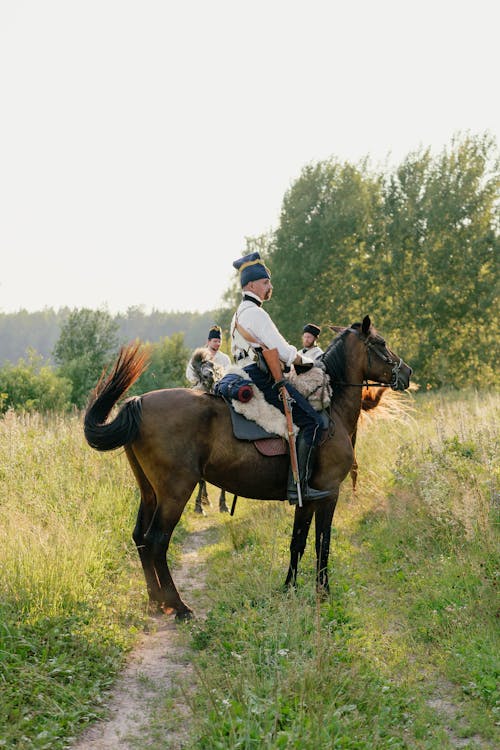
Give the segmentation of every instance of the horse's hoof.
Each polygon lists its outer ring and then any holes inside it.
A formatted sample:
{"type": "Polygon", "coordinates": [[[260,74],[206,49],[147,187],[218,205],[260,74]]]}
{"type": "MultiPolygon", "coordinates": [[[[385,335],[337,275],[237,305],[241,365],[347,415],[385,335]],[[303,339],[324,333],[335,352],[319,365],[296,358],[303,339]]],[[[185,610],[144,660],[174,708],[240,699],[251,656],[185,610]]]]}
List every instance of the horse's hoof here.
{"type": "Polygon", "coordinates": [[[163,614],[163,610],[161,604],[156,601],[152,600],[148,602],[148,604],[147,611],[148,615],[153,617],[158,615],[163,614]]]}
{"type": "Polygon", "coordinates": [[[229,509],[226,504],[219,506],[219,511],[222,513],[229,513],[229,509]]]}
{"type": "Polygon", "coordinates": [[[178,622],[187,622],[194,618],[194,613],[191,609],[187,608],[185,610],[177,611],[175,616],[175,620],[178,622]]]}
{"type": "Polygon", "coordinates": [[[324,601],[328,599],[330,593],[330,589],[328,584],[324,585],[321,585],[316,587],[316,593],[320,601],[324,601]]]}
{"type": "Polygon", "coordinates": [[[206,514],[202,507],[198,505],[196,505],[194,511],[194,512],[203,516],[207,515],[206,514]]]}

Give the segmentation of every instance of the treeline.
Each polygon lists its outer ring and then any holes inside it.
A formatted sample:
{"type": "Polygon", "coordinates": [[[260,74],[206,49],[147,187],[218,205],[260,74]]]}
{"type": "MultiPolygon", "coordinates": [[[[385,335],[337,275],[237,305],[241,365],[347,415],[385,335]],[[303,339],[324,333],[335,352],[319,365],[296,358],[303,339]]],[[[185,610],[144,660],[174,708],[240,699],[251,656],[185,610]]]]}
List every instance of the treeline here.
{"type": "MultiPolygon", "coordinates": [[[[495,382],[498,353],[498,258],[500,230],[499,158],[497,144],[489,135],[455,137],[450,146],[434,157],[428,148],[411,154],[391,173],[372,170],[367,161],[356,165],[330,160],[306,166],[284,197],[279,226],[271,235],[258,240],[272,271],[273,297],[266,307],[282,332],[290,341],[298,342],[303,323],[347,325],[370,313],[375,325],[414,368],[416,381],[423,386],[489,385],[495,382]]],[[[325,331],[319,343],[327,344],[331,337],[325,331]]]]}
{"type": "MultiPolygon", "coordinates": [[[[306,166],[284,197],[279,224],[274,232],[247,240],[247,251],[259,250],[271,269],[275,294],[266,307],[287,340],[299,345],[303,324],[312,320],[324,328],[320,343],[325,348],[333,336],[327,324],[348,325],[369,314],[390,345],[414,368],[414,380],[423,387],[497,386],[496,363],[498,356],[498,253],[500,245],[500,167],[497,143],[489,135],[457,137],[436,157],[427,148],[408,155],[401,165],[389,172],[372,169],[367,159],[357,165],[332,159],[306,166]]],[[[201,313],[170,313],[130,308],[126,314],[112,316],[104,311],[62,309],[31,313],[0,314],[0,412],[28,404],[32,408],[82,407],[102,368],[115,355],[120,344],[139,339],[152,345],[152,366],[136,387],[144,390],[185,385],[184,368],[192,348],[204,343],[210,326],[216,321],[223,327],[226,347],[229,321],[240,296],[237,277],[226,293],[223,309],[201,313]]]]}
{"type": "MultiPolygon", "coordinates": [[[[50,308],[39,312],[30,312],[23,310],[13,313],[0,313],[0,367],[8,362],[15,363],[33,350],[47,362],[53,362],[53,352],[60,335],[72,312],[70,308],[65,307],[56,311],[50,308]]],[[[180,312],[163,312],[155,310],[148,314],[138,307],[130,307],[126,313],[111,316],[117,327],[119,342],[124,343],[138,339],[155,343],[166,337],[170,337],[174,334],[182,334],[187,347],[191,349],[204,343],[209,329],[216,319],[214,310],[202,313],[180,312]]]]}

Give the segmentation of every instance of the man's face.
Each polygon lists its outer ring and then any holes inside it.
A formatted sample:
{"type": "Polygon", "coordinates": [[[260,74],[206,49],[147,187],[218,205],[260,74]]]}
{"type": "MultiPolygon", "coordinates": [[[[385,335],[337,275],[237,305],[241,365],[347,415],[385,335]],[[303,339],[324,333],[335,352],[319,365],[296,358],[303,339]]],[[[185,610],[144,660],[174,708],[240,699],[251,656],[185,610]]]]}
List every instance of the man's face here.
{"type": "Polygon", "coordinates": [[[212,338],[207,340],[207,348],[212,352],[215,354],[219,349],[221,345],[221,339],[216,338],[212,338]]]}
{"type": "Polygon", "coordinates": [[[267,301],[271,298],[272,294],[273,287],[270,278],[263,278],[249,283],[248,288],[255,294],[263,301],[267,301]]]}
{"type": "Polygon", "coordinates": [[[303,346],[309,348],[313,346],[315,342],[315,337],[309,332],[304,332],[302,336],[302,338],[303,346]]]}

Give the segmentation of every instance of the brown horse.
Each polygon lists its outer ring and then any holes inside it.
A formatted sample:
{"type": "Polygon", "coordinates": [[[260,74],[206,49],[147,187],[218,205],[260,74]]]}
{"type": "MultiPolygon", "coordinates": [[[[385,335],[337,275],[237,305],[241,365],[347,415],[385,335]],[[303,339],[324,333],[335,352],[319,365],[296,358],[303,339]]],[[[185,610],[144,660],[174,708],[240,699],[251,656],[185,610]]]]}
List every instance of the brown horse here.
{"type": "MultiPolygon", "coordinates": [[[[147,365],[147,358],[137,345],[123,348],[110,373],[103,375],[90,399],[84,422],[85,436],[89,445],[98,450],[113,450],[123,445],[140,489],[141,501],[133,536],[142,564],[151,604],[166,612],[174,611],[178,619],[190,618],[192,611],[182,600],[171,577],[167,561],[167,551],[172,534],[197,483],[202,478],[240,496],[263,500],[283,500],[286,496],[289,458],[285,455],[266,457],[260,454],[251,443],[234,439],[228,407],[222,399],[188,389],[170,389],[153,391],[127,401],[112,421],[106,421],[115,403],[138,378],[147,365]]],[[[383,338],[373,328],[367,315],[362,322],[342,330],[333,340],[320,360],[330,378],[333,392],[330,414],[334,429],[321,445],[312,482],[313,487],[330,490],[329,498],[296,507],[286,586],[295,585],[299,561],[304,552],[309,529],[314,516],[316,531],[317,585],[319,591],[328,591],[328,563],[332,521],[341,483],[349,473],[353,462],[352,437],[360,415],[362,387],[368,379],[401,391],[409,387],[411,368],[388,348],[383,338]]]]}

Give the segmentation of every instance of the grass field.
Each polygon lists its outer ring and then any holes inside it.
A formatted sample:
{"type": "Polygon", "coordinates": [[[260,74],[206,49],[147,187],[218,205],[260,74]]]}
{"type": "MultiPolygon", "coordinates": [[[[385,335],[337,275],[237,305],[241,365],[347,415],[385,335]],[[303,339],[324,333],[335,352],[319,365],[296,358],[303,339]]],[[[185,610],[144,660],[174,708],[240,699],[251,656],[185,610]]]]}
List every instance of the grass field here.
{"type": "Polygon", "coordinates": [[[297,592],[283,593],[282,585],[287,565],[292,509],[286,505],[241,501],[236,517],[224,524],[221,540],[211,556],[210,579],[212,606],[206,623],[189,628],[189,641],[199,678],[199,688],[192,696],[192,748],[290,748],[367,748],[498,748],[499,692],[498,569],[498,472],[497,453],[498,395],[422,395],[415,398],[413,417],[402,423],[373,421],[359,439],[360,481],[355,499],[346,480],[337,511],[330,566],[332,590],[328,601],[317,600],[314,587],[315,565],[313,537],[302,561],[297,592]]]}
{"type": "MultiPolygon", "coordinates": [[[[355,498],[346,480],[335,517],[330,566],[331,595],[323,602],[316,597],[314,585],[314,545],[312,536],[301,564],[297,591],[283,592],[293,511],[288,505],[239,499],[235,517],[212,515],[220,539],[208,552],[210,607],[206,620],[183,627],[184,637],[196,670],[198,688],[189,695],[191,741],[185,748],[389,749],[493,748],[498,746],[498,516],[498,394],[467,393],[416,395],[413,414],[402,422],[374,421],[361,432],[358,446],[359,488],[355,498]]],[[[80,728],[102,712],[107,690],[146,619],[146,593],[131,535],[139,496],[123,453],[97,454],[84,443],[79,417],[7,416],[0,422],[1,585],[0,622],[0,747],[25,749],[64,749],[80,728]]],[[[158,707],[156,722],[166,728],[177,721],[174,692],[167,705],[158,707]]],[[[152,740],[146,747],[163,750],[169,746],[152,740]]]]}

